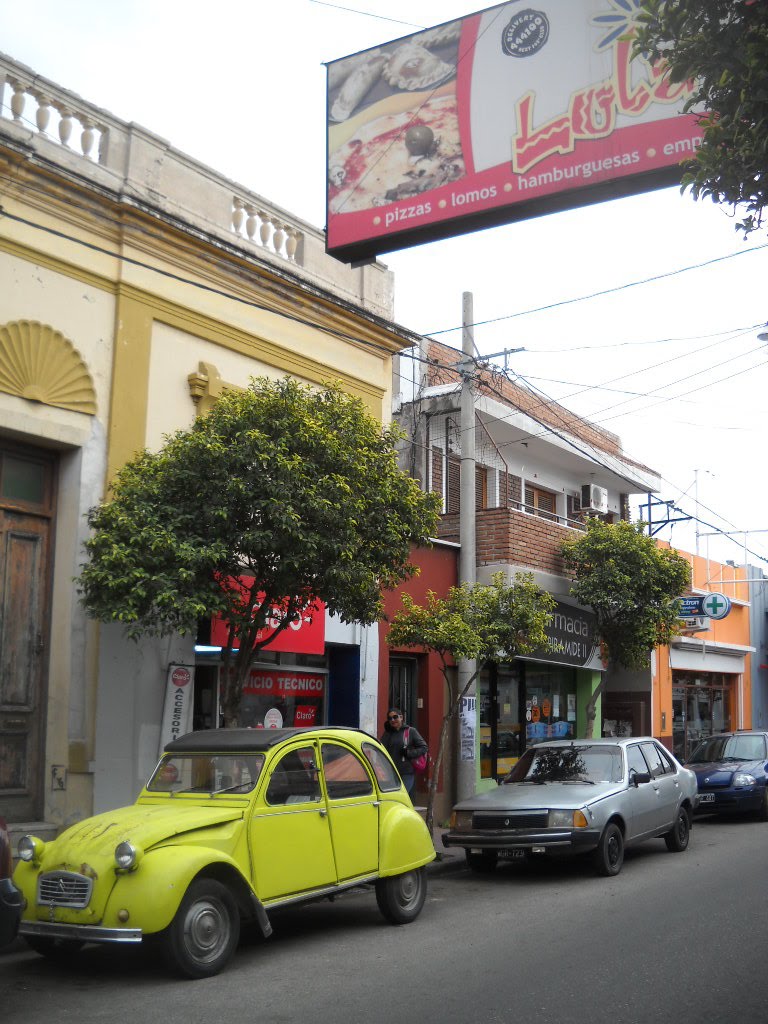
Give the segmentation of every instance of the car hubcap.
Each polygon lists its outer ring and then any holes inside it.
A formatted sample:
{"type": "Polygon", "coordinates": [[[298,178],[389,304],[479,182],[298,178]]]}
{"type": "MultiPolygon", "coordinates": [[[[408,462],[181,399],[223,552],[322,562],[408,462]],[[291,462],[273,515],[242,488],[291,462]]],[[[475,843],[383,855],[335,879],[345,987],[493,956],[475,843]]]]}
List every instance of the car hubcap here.
{"type": "Polygon", "coordinates": [[[609,864],[613,867],[615,867],[619,860],[620,852],[619,847],[619,843],[616,836],[611,836],[608,845],[608,856],[609,864]]]}
{"type": "Polygon", "coordinates": [[[190,954],[199,962],[209,962],[217,957],[227,944],[230,932],[229,919],[225,909],[217,901],[208,900],[195,903],[188,911],[185,921],[184,933],[186,946],[190,954]]]}
{"type": "Polygon", "coordinates": [[[421,882],[420,877],[417,872],[409,872],[399,877],[399,881],[398,898],[398,902],[402,908],[407,909],[418,899],[421,887],[421,882]]]}

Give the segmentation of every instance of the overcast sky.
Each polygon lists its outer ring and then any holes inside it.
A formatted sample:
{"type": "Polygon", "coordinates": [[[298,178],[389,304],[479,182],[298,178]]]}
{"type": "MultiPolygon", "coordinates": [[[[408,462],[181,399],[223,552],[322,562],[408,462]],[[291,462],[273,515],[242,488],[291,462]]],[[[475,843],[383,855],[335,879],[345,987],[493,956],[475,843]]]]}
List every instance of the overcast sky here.
{"type": "MultiPolygon", "coordinates": [[[[713,525],[699,525],[699,549],[715,558],[743,561],[744,533],[732,543],[703,536],[714,528],[745,532],[747,545],[768,569],[768,478],[764,468],[765,389],[768,380],[768,347],[756,337],[768,320],[768,233],[746,241],[734,229],[734,218],[708,201],[697,203],[676,188],[570,211],[390,254],[381,258],[396,273],[396,320],[419,333],[440,332],[440,339],[459,348],[463,291],[473,292],[476,345],[481,354],[506,348],[525,348],[510,358],[509,367],[533,387],[621,435],[626,454],[662,474],[664,484],[660,495],[713,525]]],[[[281,0],[277,5],[252,0],[38,0],[34,5],[0,4],[0,50],[124,120],[137,122],[250,189],[319,227],[325,224],[325,62],[470,12],[477,8],[457,0],[349,0],[340,6],[314,0],[281,0]]],[[[696,542],[693,524],[675,526],[659,534],[677,546],[692,551],[696,542]]]]}

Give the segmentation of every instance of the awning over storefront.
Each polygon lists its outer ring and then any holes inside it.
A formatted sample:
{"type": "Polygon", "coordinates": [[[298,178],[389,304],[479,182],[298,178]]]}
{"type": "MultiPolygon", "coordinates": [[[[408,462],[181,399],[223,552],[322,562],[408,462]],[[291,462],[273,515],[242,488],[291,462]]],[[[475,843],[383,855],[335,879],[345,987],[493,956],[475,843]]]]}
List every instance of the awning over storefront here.
{"type": "Polygon", "coordinates": [[[738,674],[744,674],[746,655],[755,651],[755,647],[736,647],[728,645],[719,646],[713,642],[702,643],[701,641],[684,641],[683,644],[674,644],[670,648],[670,668],[675,669],[693,671],[738,674]]]}

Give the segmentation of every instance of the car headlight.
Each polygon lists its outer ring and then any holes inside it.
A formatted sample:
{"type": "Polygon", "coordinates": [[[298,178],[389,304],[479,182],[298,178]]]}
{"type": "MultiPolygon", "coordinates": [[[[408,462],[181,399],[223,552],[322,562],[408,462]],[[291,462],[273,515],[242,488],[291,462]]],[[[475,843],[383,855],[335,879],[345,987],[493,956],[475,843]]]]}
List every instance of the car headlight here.
{"type": "Polygon", "coordinates": [[[756,784],[756,778],[750,774],[741,772],[734,773],[733,782],[734,788],[743,788],[753,786],[756,784]]]}
{"type": "Polygon", "coordinates": [[[142,851],[127,840],[119,843],[115,850],[115,861],[118,869],[122,871],[130,871],[136,867],[142,855],[142,851]]]}
{"type": "Polygon", "coordinates": [[[473,815],[471,811],[454,811],[451,816],[450,825],[452,830],[457,831],[470,831],[472,827],[472,823],[473,815]]]}
{"type": "Polygon", "coordinates": [[[19,840],[17,850],[19,859],[25,862],[40,862],[45,844],[39,839],[33,836],[25,835],[19,840]]]}
{"type": "Polygon", "coordinates": [[[572,828],[585,828],[588,824],[586,816],[582,810],[550,810],[548,816],[548,827],[553,828],[563,827],[572,828]]]}

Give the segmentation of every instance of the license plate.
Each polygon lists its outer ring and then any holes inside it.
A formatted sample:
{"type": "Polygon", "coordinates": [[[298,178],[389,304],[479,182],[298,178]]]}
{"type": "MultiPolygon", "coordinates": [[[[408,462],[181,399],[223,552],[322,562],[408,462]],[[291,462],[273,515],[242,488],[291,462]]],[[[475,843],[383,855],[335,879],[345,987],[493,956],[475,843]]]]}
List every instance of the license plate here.
{"type": "Polygon", "coordinates": [[[507,859],[512,859],[523,858],[525,855],[525,850],[521,849],[504,849],[499,851],[499,857],[507,859]]]}
{"type": "Polygon", "coordinates": [[[715,802],[715,793],[700,793],[699,796],[699,803],[711,803],[715,802]]]}

